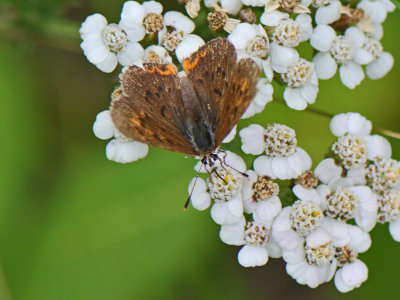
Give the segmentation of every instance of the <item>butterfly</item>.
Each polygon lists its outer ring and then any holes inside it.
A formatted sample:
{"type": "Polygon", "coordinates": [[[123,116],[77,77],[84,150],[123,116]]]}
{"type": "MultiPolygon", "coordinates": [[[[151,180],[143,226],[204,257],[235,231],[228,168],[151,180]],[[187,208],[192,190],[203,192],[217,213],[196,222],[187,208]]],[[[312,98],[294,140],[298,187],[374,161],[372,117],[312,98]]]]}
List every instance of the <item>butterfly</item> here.
{"type": "Polygon", "coordinates": [[[168,150],[202,158],[202,162],[206,162],[208,158],[215,157],[215,152],[222,142],[239,120],[251,102],[257,90],[256,85],[260,75],[260,70],[255,62],[248,58],[237,61],[237,55],[234,47],[227,39],[218,38],[208,42],[187,58],[183,60],[182,64],[184,75],[178,74],[175,67],[171,64],[144,63],[142,68],[132,64],[124,70],[120,77],[120,87],[113,92],[110,110],[113,123],[120,132],[127,137],[150,145],[168,150]]]}

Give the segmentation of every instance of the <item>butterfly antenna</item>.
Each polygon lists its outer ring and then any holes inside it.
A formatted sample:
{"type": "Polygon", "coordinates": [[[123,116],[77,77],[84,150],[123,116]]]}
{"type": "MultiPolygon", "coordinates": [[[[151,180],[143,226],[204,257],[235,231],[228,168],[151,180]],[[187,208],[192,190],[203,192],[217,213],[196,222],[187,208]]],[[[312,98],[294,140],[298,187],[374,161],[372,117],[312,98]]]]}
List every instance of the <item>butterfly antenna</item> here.
{"type": "MultiPolygon", "coordinates": [[[[227,166],[233,170],[237,172],[243,176],[247,178],[249,175],[245,173],[240,171],[233,167],[227,164],[225,160],[225,155],[223,159],[223,160],[219,157],[217,155],[217,159],[221,162],[221,166],[227,166]]],[[[224,153],[226,153],[226,152],[222,150],[218,150],[224,153]]]]}
{"type": "Polygon", "coordinates": [[[190,193],[186,201],[184,206],[184,210],[186,211],[190,202],[192,194],[194,190],[194,188],[196,184],[197,180],[199,176],[199,174],[197,174],[195,178],[195,180],[190,192],[190,193]]]}
{"type": "MultiPolygon", "coordinates": [[[[188,197],[186,201],[184,206],[184,210],[186,211],[190,202],[192,194],[194,190],[194,188],[199,177],[199,173],[201,172],[201,168],[204,166],[202,164],[199,169],[199,171],[196,176],[195,179],[194,183],[192,187],[188,197]]],[[[206,171],[208,172],[207,168],[206,171]]]]}

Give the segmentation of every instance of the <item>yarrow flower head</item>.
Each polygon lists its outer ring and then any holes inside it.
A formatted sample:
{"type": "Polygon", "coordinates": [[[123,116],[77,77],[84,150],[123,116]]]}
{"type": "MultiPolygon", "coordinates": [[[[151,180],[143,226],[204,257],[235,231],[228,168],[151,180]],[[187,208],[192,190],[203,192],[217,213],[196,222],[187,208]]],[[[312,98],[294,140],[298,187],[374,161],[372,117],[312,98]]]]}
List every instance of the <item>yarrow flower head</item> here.
{"type": "Polygon", "coordinates": [[[296,201],[292,206],[283,208],[281,212],[275,220],[272,226],[272,235],[282,249],[282,258],[287,262],[286,270],[299,284],[306,284],[313,288],[324,282],[329,281],[332,277],[336,266],[333,262],[334,254],[333,239],[327,232],[322,229],[324,218],[323,212],[319,204],[309,200],[302,199],[296,201]]]}
{"type": "Polygon", "coordinates": [[[203,39],[199,36],[194,34],[190,34],[195,30],[195,25],[193,21],[189,18],[181,13],[176,11],[168,11],[164,16],[164,22],[165,26],[162,30],[158,32],[158,36],[159,44],[165,47],[169,51],[174,51],[178,60],[181,62],[183,59],[187,57],[205,43],[203,39]]]}
{"type": "Polygon", "coordinates": [[[267,154],[257,158],[254,162],[254,169],[259,176],[267,176],[273,179],[286,179],[295,178],[311,167],[311,160],[309,156],[304,150],[297,146],[297,141],[294,130],[284,125],[276,124],[268,125],[265,130],[261,125],[253,124],[239,131],[242,142],[242,151],[248,154],[258,155],[264,152],[267,154]]]}
{"type": "MultiPolygon", "coordinates": [[[[284,18],[271,26],[276,26],[274,30],[272,41],[270,48],[270,52],[272,68],[275,72],[282,73],[287,72],[288,67],[299,60],[299,54],[293,47],[299,46],[299,43],[309,39],[312,33],[311,17],[307,15],[302,14],[293,19],[284,18]]],[[[261,18],[261,22],[266,25],[267,25],[261,18]]]]}
{"type": "Polygon", "coordinates": [[[339,221],[327,218],[322,227],[325,231],[331,235],[334,248],[334,256],[333,263],[339,268],[335,274],[334,280],[336,288],[341,292],[348,292],[361,285],[368,277],[368,270],[364,262],[358,259],[358,253],[362,253],[368,250],[371,244],[371,239],[368,233],[365,232],[358,227],[353,225],[343,223],[339,221]]]}
{"type": "Polygon", "coordinates": [[[245,173],[249,176],[244,179],[242,190],[243,203],[245,212],[253,215],[253,219],[269,226],[271,225],[274,219],[278,214],[282,208],[281,202],[278,196],[279,192],[279,185],[265,176],[259,177],[253,170],[249,170],[245,173]]]}
{"type": "Polygon", "coordinates": [[[272,226],[273,236],[278,242],[283,251],[291,251],[298,247],[299,243],[304,242],[304,237],[308,235],[320,227],[325,217],[321,206],[322,202],[322,196],[318,195],[314,197],[307,193],[299,193],[295,195],[299,197],[291,206],[287,206],[283,208],[275,219],[272,226]]]}
{"type": "Polygon", "coordinates": [[[261,222],[254,221],[246,222],[244,216],[239,223],[230,225],[221,225],[220,238],[224,243],[232,245],[244,245],[238,253],[238,262],[245,267],[252,267],[265,265],[268,261],[269,256],[276,258],[281,257],[281,251],[277,243],[271,235],[270,226],[267,225],[261,222]]]}
{"type": "MultiPolygon", "coordinates": [[[[211,5],[214,11],[209,13],[207,17],[209,28],[214,31],[220,31],[224,30],[229,33],[233,31],[237,25],[238,24],[240,23],[240,20],[230,18],[227,13],[229,11],[220,7],[215,3],[214,3],[211,5]]],[[[236,1],[231,1],[232,3],[236,1]]],[[[236,13],[236,8],[235,11],[236,13]]]]}
{"type": "Polygon", "coordinates": [[[138,40],[133,33],[134,31],[124,25],[122,16],[120,24],[108,24],[106,18],[100,14],[94,14],[86,18],[85,22],[83,22],[79,32],[83,41],[80,45],[87,59],[103,72],[109,73],[113,71],[119,62],[121,65],[126,66],[135,62],[136,60],[141,59],[144,51],[141,45],[137,42],[138,40]]]}
{"type": "Polygon", "coordinates": [[[215,202],[211,209],[211,216],[216,223],[221,225],[226,224],[234,224],[239,222],[243,215],[243,205],[241,192],[243,181],[243,176],[241,173],[246,171],[246,167],[244,161],[237,155],[228,151],[226,152],[220,152],[218,156],[221,161],[217,160],[213,166],[205,166],[201,163],[196,165],[195,169],[199,172],[210,172],[210,176],[205,180],[197,176],[191,180],[188,189],[188,191],[193,207],[199,210],[207,209],[210,205],[212,199],[215,202]]]}
{"type": "Polygon", "coordinates": [[[273,77],[273,72],[271,66],[271,62],[269,56],[269,39],[264,29],[261,25],[250,24],[246,23],[238,24],[228,37],[228,38],[232,43],[234,45],[238,55],[238,59],[245,58],[249,57],[255,61],[263,70],[268,80],[271,81],[273,77]]]}
{"type": "Polygon", "coordinates": [[[381,43],[376,39],[372,37],[367,36],[363,45],[363,50],[371,56],[371,62],[367,64],[365,69],[366,73],[369,78],[374,80],[382,78],[391,70],[394,64],[394,59],[392,55],[388,52],[384,52],[381,43]]]}
{"type": "Polygon", "coordinates": [[[327,25],[319,25],[315,28],[310,40],[311,46],[320,51],[313,59],[315,65],[318,78],[323,79],[330,79],[336,72],[338,63],[340,65],[339,72],[342,83],[351,90],[361,83],[365,76],[363,71],[360,65],[370,64],[374,59],[366,50],[362,48],[366,38],[363,32],[359,29],[355,27],[348,28],[343,35],[337,35],[333,28],[327,25]]]}
{"type": "Polygon", "coordinates": [[[369,182],[374,190],[379,192],[384,190],[389,189],[394,187],[400,183],[400,163],[392,159],[376,157],[368,167],[367,170],[367,177],[369,182]]]}
{"type": "Polygon", "coordinates": [[[350,136],[343,136],[338,138],[337,142],[332,145],[332,149],[335,154],[337,154],[342,161],[344,167],[348,169],[354,167],[364,166],[367,160],[367,148],[365,143],[363,139],[358,137],[350,136]]]}
{"type": "Polygon", "coordinates": [[[125,28],[129,28],[133,39],[140,41],[144,38],[146,34],[151,35],[155,35],[164,28],[164,17],[162,16],[163,6],[159,2],[153,1],[147,1],[140,4],[135,1],[127,1],[124,5],[122,10],[121,17],[121,23],[125,28]]]}
{"type": "Polygon", "coordinates": [[[378,209],[377,196],[368,186],[356,186],[344,187],[342,186],[337,188],[337,190],[332,192],[329,197],[325,198],[322,205],[326,211],[326,215],[337,220],[346,221],[354,218],[357,225],[365,231],[368,232],[372,230],[377,221],[377,215],[378,209]]]}
{"type": "Polygon", "coordinates": [[[306,108],[307,104],[311,104],[315,102],[317,96],[318,90],[318,80],[313,63],[307,61],[301,58],[295,63],[289,65],[286,72],[282,74],[282,78],[285,83],[288,83],[283,95],[287,104],[290,108],[298,110],[302,110],[306,108]]]}

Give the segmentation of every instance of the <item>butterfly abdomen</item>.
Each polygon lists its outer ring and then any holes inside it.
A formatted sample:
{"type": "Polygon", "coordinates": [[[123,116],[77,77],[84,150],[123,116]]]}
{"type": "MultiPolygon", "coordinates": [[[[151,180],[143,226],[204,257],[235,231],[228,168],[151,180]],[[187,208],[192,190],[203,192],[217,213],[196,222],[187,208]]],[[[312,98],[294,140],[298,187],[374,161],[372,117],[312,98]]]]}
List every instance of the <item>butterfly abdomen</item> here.
{"type": "Polygon", "coordinates": [[[211,152],[214,150],[215,138],[214,134],[207,124],[203,122],[199,122],[192,125],[191,132],[193,146],[199,154],[203,154],[211,152]]]}

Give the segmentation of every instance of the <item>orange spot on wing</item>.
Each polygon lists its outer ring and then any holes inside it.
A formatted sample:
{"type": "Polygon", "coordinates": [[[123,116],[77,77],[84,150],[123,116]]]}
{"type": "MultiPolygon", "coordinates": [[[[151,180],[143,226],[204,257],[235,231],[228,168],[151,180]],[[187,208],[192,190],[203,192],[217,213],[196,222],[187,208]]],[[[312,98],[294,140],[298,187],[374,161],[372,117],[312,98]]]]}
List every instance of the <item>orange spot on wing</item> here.
{"type": "Polygon", "coordinates": [[[189,59],[185,59],[182,64],[185,71],[193,68],[198,64],[201,59],[205,57],[208,51],[206,48],[205,50],[201,52],[197,52],[197,56],[195,60],[192,62],[189,61],[189,59]]]}
{"type": "Polygon", "coordinates": [[[186,59],[184,60],[182,66],[183,64],[183,68],[186,72],[186,70],[189,70],[193,68],[198,64],[199,58],[197,58],[192,62],[190,62],[189,59],[186,59]]]}
{"type": "Polygon", "coordinates": [[[175,75],[177,74],[175,69],[173,65],[169,64],[167,65],[166,65],[165,69],[160,68],[156,67],[151,68],[146,68],[146,70],[147,72],[152,74],[156,72],[161,75],[175,75]]]}
{"type": "Polygon", "coordinates": [[[198,54],[200,58],[204,58],[206,55],[208,51],[207,49],[203,49],[205,50],[202,52],[198,52],[198,54]]]}

